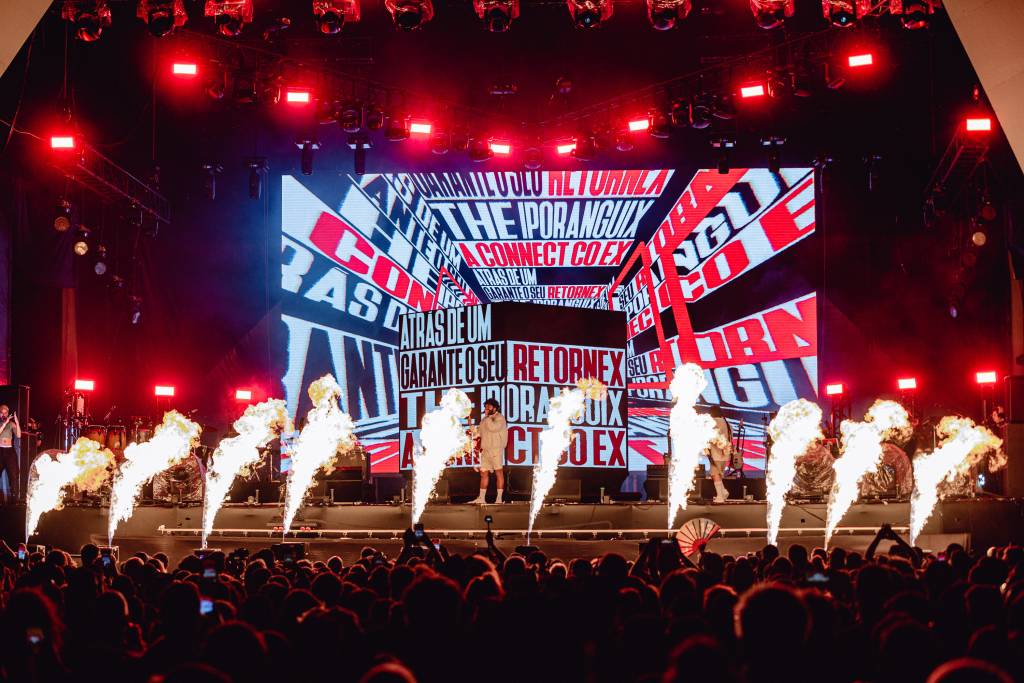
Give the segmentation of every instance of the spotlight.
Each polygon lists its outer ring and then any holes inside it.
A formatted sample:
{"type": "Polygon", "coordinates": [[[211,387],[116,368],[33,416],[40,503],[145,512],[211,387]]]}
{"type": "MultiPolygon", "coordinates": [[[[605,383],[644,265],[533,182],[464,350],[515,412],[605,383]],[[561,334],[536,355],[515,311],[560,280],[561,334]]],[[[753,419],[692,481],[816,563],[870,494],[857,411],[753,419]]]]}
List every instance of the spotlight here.
{"type": "Polygon", "coordinates": [[[366,151],[373,146],[368,136],[364,133],[348,134],[347,141],[349,148],[353,150],[354,156],[353,173],[357,176],[361,176],[365,174],[366,160],[366,151]]]}
{"type": "Polygon", "coordinates": [[[794,0],[750,0],[750,8],[757,24],[762,29],[769,30],[777,28],[783,25],[784,21],[794,15],[794,0]]]}
{"type": "Polygon", "coordinates": [[[425,121],[411,121],[409,125],[409,133],[412,135],[430,135],[432,130],[432,123],[425,121]]]}
{"type": "Polygon", "coordinates": [[[506,156],[510,155],[512,150],[511,142],[501,139],[491,139],[488,144],[490,149],[495,155],[506,156]]]}
{"type": "Polygon", "coordinates": [[[236,389],[235,394],[235,399],[239,401],[251,401],[253,394],[252,390],[248,389],[236,389]]]}
{"type": "Polygon", "coordinates": [[[407,140],[410,133],[408,118],[400,114],[388,117],[384,135],[385,139],[395,142],[407,140]]]}
{"type": "Polygon", "coordinates": [[[136,325],[140,324],[142,317],[142,301],[141,297],[135,296],[131,296],[129,299],[129,320],[132,325],[136,325]]]}
{"type": "Polygon", "coordinates": [[[719,174],[726,175],[731,171],[730,162],[729,150],[735,147],[736,142],[734,138],[723,137],[713,138],[711,142],[713,148],[718,149],[717,170],[719,174]]]}
{"type": "Polygon", "coordinates": [[[650,119],[645,117],[646,118],[640,118],[632,119],[627,122],[627,127],[630,132],[637,132],[647,130],[650,126],[650,119]]]}
{"type": "Polygon", "coordinates": [[[211,76],[205,85],[205,91],[208,97],[216,101],[222,100],[226,95],[226,74],[222,72],[211,76]]]}
{"type": "Polygon", "coordinates": [[[870,52],[863,52],[849,55],[847,60],[849,68],[862,68],[874,65],[873,64],[873,54],[870,52]]]}
{"type": "Polygon", "coordinates": [[[94,264],[94,271],[97,276],[102,276],[106,274],[108,267],[106,262],[107,256],[107,248],[103,245],[98,245],[96,252],[96,260],[94,264]]]}
{"type": "Polygon", "coordinates": [[[198,75],[198,67],[197,63],[190,61],[175,61],[172,65],[172,75],[185,79],[191,79],[198,75]]]}
{"type": "Polygon", "coordinates": [[[80,226],[76,235],[75,241],[73,245],[73,252],[79,256],[85,256],[89,250],[89,244],[90,230],[84,226],[80,226]]]}
{"type": "Polygon", "coordinates": [[[520,9],[519,0],[474,0],[473,4],[478,17],[483,21],[486,29],[490,32],[505,32],[510,28],[511,24],[519,15],[520,9]]]}
{"type": "Polygon", "coordinates": [[[972,234],[971,239],[972,242],[975,246],[980,247],[984,246],[987,242],[987,234],[981,230],[977,230],[972,234]]]}
{"type": "Polygon", "coordinates": [[[223,171],[223,167],[219,164],[215,163],[205,163],[200,167],[204,172],[203,180],[204,190],[207,198],[213,201],[216,197],[216,176],[223,171]]]}
{"type": "Polygon", "coordinates": [[[897,383],[898,389],[901,391],[911,391],[917,389],[917,383],[916,378],[912,377],[905,378],[898,378],[897,383]]]}
{"type": "Polygon", "coordinates": [[[685,127],[689,125],[690,103],[684,99],[679,98],[673,101],[670,106],[669,114],[669,118],[672,125],[678,127],[685,127]]]}
{"type": "Polygon", "coordinates": [[[659,139],[666,139],[670,137],[671,133],[671,120],[667,114],[659,110],[652,110],[649,116],[649,127],[648,132],[651,137],[659,139]]]}
{"type": "Polygon", "coordinates": [[[841,396],[844,392],[844,385],[841,383],[833,383],[831,384],[827,384],[825,388],[825,394],[828,396],[841,396]]]}
{"type": "Polygon", "coordinates": [[[571,153],[574,158],[580,161],[592,161],[596,156],[597,152],[597,148],[594,136],[588,134],[577,137],[571,153]]]}
{"type": "Polygon", "coordinates": [[[431,20],[434,14],[434,8],[431,0],[385,0],[385,7],[391,15],[394,23],[401,30],[410,31],[420,28],[431,20]]]}
{"type": "Polygon", "coordinates": [[[360,6],[358,0],[313,0],[313,12],[316,25],[320,33],[327,35],[333,35],[341,32],[345,23],[359,21],[360,17],[360,6]]]}
{"type": "Polygon", "coordinates": [[[524,150],[523,155],[523,159],[524,167],[529,170],[537,170],[542,167],[543,159],[543,154],[542,150],[538,145],[533,145],[524,150]]]}
{"type": "Polygon", "coordinates": [[[159,397],[175,397],[175,387],[166,385],[156,385],[154,388],[154,396],[159,397]]]}
{"type": "Polygon", "coordinates": [[[822,6],[823,16],[835,27],[845,28],[855,26],[857,21],[871,11],[873,0],[822,0],[822,6]]]}
{"type": "Polygon", "coordinates": [[[596,28],[611,17],[613,12],[613,0],[567,0],[567,5],[576,28],[596,28]]]}
{"type": "Polygon", "coordinates": [[[184,6],[184,0],[139,0],[137,8],[137,17],[145,22],[150,33],[155,37],[163,37],[168,35],[178,28],[184,26],[188,19],[184,6]]]}
{"type": "Polygon", "coordinates": [[[740,87],[740,98],[747,99],[763,97],[766,93],[765,83],[761,82],[749,83],[740,87]]]}
{"type": "Polygon", "coordinates": [[[493,158],[494,152],[489,141],[481,138],[474,138],[469,142],[468,155],[471,161],[478,162],[483,162],[493,158]]]}
{"type": "Polygon", "coordinates": [[[339,106],[337,102],[331,99],[318,99],[314,111],[314,117],[317,122],[322,125],[337,123],[339,119],[339,106]]]}
{"type": "Polygon", "coordinates": [[[350,102],[343,105],[338,112],[338,124],[345,133],[354,134],[359,132],[363,127],[363,109],[360,103],[354,102],[350,102]]]}
{"type": "Polygon", "coordinates": [[[106,0],[64,0],[61,17],[73,25],[76,38],[84,42],[94,42],[101,37],[103,29],[111,26],[111,13],[106,0]]]}
{"type": "Polygon", "coordinates": [[[57,204],[57,214],[53,222],[54,229],[58,232],[65,232],[71,227],[71,213],[72,211],[70,202],[66,199],[62,197],[57,204]]]}
{"type": "Polygon", "coordinates": [[[236,102],[243,104],[254,104],[258,101],[259,97],[256,78],[251,75],[236,75],[234,84],[233,95],[236,102]]]}
{"type": "Polygon", "coordinates": [[[285,90],[285,95],[284,99],[287,104],[300,107],[306,106],[311,103],[313,98],[312,93],[309,89],[298,87],[287,87],[285,90]]]}
{"type": "Polygon", "coordinates": [[[385,123],[385,116],[383,111],[377,106],[372,104],[367,106],[365,113],[365,125],[368,130],[379,130],[383,128],[385,123]]]}
{"type": "Polygon", "coordinates": [[[266,157],[254,157],[246,161],[249,169],[248,184],[248,191],[250,199],[260,199],[262,191],[263,174],[269,169],[266,157]]]}
{"type": "Polygon", "coordinates": [[[634,149],[634,145],[632,137],[626,133],[619,133],[616,135],[615,146],[617,151],[622,152],[628,152],[634,149]]]}
{"type": "Polygon", "coordinates": [[[320,148],[319,142],[308,139],[302,139],[296,142],[296,146],[301,150],[300,161],[301,171],[303,175],[312,175],[313,171],[314,152],[320,148]]]}
{"type": "Polygon", "coordinates": [[[965,120],[965,130],[968,132],[988,132],[993,129],[991,117],[970,117],[965,120]]]}
{"type": "Polygon", "coordinates": [[[252,22],[253,16],[253,0],[206,0],[204,15],[213,18],[219,34],[229,37],[236,37],[240,35],[245,25],[252,22]]]}
{"type": "Polygon", "coordinates": [[[112,275],[109,281],[108,285],[112,292],[116,293],[121,290],[125,288],[126,283],[123,277],[116,275],[112,275]]]}
{"type": "Polygon", "coordinates": [[[890,0],[889,10],[892,15],[899,16],[902,26],[908,30],[919,30],[927,27],[930,17],[935,11],[935,6],[940,2],[929,0],[890,0]]]}
{"type": "Polygon", "coordinates": [[[576,148],[576,140],[566,140],[555,143],[556,154],[565,155],[573,153],[576,148]]]}
{"type": "Polygon", "coordinates": [[[781,148],[787,140],[783,137],[775,136],[768,136],[761,139],[762,146],[766,149],[767,155],[767,163],[769,171],[774,174],[779,174],[781,171],[781,148]]]}
{"type": "Polygon", "coordinates": [[[76,391],[86,391],[91,392],[95,390],[95,381],[90,379],[75,379],[73,386],[76,391]]]}
{"type": "Polygon", "coordinates": [[[435,131],[430,138],[430,147],[432,152],[436,155],[442,155],[447,154],[451,146],[451,137],[450,133],[443,131],[435,131]]]}
{"type": "Polygon", "coordinates": [[[706,129],[711,125],[713,116],[713,100],[707,95],[702,95],[696,99],[690,104],[689,111],[689,122],[691,127],[698,130],[706,129]]]}
{"type": "Polygon", "coordinates": [[[73,135],[55,135],[50,137],[50,148],[56,150],[75,149],[75,139],[73,135]]]}
{"type": "Polygon", "coordinates": [[[976,373],[976,383],[980,385],[993,384],[997,383],[997,376],[995,371],[980,371],[976,373]]]}
{"type": "Polygon", "coordinates": [[[660,31],[670,30],[676,26],[677,22],[686,18],[692,9],[692,0],[646,0],[648,19],[653,28],[660,31]]]}

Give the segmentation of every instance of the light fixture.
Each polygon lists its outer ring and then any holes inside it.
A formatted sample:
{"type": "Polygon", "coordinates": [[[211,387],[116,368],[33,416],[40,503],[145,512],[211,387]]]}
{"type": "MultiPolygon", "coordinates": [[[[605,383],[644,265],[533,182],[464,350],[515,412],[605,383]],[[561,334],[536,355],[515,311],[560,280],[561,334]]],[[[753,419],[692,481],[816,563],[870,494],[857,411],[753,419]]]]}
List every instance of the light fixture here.
{"type": "Polygon", "coordinates": [[[741,98],[746,99],[763,97],[766,93],[765,83],[761,82],[751,83],[740,86],[740,94],[741,98]]]}
{"type": "Polygon", "coordinates": [[[650,126],[650,122],[649,118],[645,117],[643,118],[638,118],[632,119],[627,122],[627,129],[631,132],[637,132],[647,130],[650,126]]]}
{"type": "Polygon", "coordinates": [[[62,9],[62,18],[73,25],[76,38],[84,42],[94,42],[100,38],[103,30],[111,25],[111,13],[106,0],[65,0],[62,9]]]}
{"type": "Polygon", "coordinates": [[[782,26],[786,19],[792,17],[795,11],[794,0],[750,0],[750,8],[757,24],[761,29],[771,30],[782,26]]]}
{"type": "Polygon", "coordinates": [[[108,253],[107,252],[107,248],[102,244],[97,246],[96,253],[96,259],[94,265],[94,271],[97,276],[102,276],[106,274],[108,269],[108,266],[106,262],[108,253]]]}
{"type": "Polygon", "coordinates": [[[574,140],[558,141],[555,146],[556,153],[560,155],[567,155],[572,153],[576,148],[576,141],[574,140]]]}
{"type": "Polygon", "coordinates": [[[447,154],[451,146],[451,134],[445,131],[438,130],[431,134],[430,141],[430,147],[432,152],[436,155],[442,155],[447,154]]]}
{"type": "Polygon", "coordinates": [[[138,325],[141,323],[142,315],[142,298],[137,296],[129,296],[129,320],[132,325],[138,325]]]}
{"type": "Polygon", "coordinates": [[[484,162],[492,158],[494,153],[489,142],[486,138],[473,138],[468,145],[468,155],[470,160],[476,162],[484,162]]]}
{"type": "Polygon", "coordinates": [[[159,397],[175,397],[175,387],[167,385],[156,385],[154,388],[154,396],[159,397]]]}
{"type": "Polygon", "coordinates": [[[634,149],[634,144],[632,136],[627,133],[621,132],[616,135],[615,142],[615,147],[618,152],[628,152],[634,149]]]}
{"type": "Polygon", "coordinates": [[[432,130],[432,123],[425,121],[411,121],[409,125],[409,133],[413,135],[430,135],[432,130]]]}
{"type": "Polygon", "coordinates": [[[407,31],[415,30],[420,28],[431,20],[434,14],[434,8],[431,0],[385,0],[385,7],[391,15],[394,23],[399,29],[407,31]]]}
{"type": "Polygon", "coordinates": [[[406,140],[410,134],[409,122],[407,117],[401,114],[396,114],[388,117],[384,133],[385,139],[395,142],[406,140]]]}
{"type": "Polygon", "coordinates": [[[576,139],[571,153],[574,158],[580,161],[591,161],[596,157],[597,151],[597,147],[595,139],[592,134],[581,134],[576,139]]]}
{"type": "Polygon", "coordinates": [[[491,139],[488,144],[490,149],[495,155],[506,156],[510,155],[512,151],[512,146],[509,140],[501,139],[491,139]]]}
{"type": "Polygon", "coordinates": [[[57,213],[54,219],[53,224],[54,229],[58,232],[65,232],[71,227],[71,218],[72,210],[71,203],[65,198],[61,198],[57,205],[57,213]]]}
{"type": "Polygon", "coordinates": [[[198,73],[198,64],[192,61],[176,61],[172,63],[172,75],[181,78],[194,78],[198,73]]]}
{"type": "Polygon", "coordinates": [[[74,389],[77,391],[82,391],[91,392],[95,390],[95,381],[90,379],[75,379],[73,385],[74,389]]]}
{"type": "Polygon", "coordinates": [[[669,115],[659,109],[652,109],[649,115],[649,123],[648,132],[651,137],[659,139],[666,139],[670,137],[672,124],[669,115]]]}
{"type": "Polygon", "coordinates": [[[61,150],[74,149],[76,145],[74,136],[69,134],[63,134],[59,135],[54,135],[50,137],[50,148],[56,150],[61,150]]]}
{"type": "Polygon", "coordinates": [[[653,28],[661,31],[670,30],[676,26],[678,21],[685,19],[692,9],[692,0],[646,0],[648,19],[653,28]]]}
{"type": "Polygon", "coordinates": [[[786,143],[786,138],[778,136],[766,136],[761,139],[761,145],[765,148],[767,156],[767,166],[770,173],[777,174],[781,173],[781,147],[786,143]]]}
{"type": "Polygon", "coordinates": [[[211,200],[216,199],[216,181],[217,175],[223,172],[223,167],[219,164],[212,162],[202,164],[201,168],[203,172],[203,184],[206,197],[211,200]]]}
{"type": "Polygon", "coordinates": [[[889,10],[892,15],[899,16],[902,26],[908,30],[919,30],[927,27],[931,15],[935,13],[936,5],[940,4],[940,0],[889,0],[889,10]]]}
{"type": "Polygon", "coordinates": [[[519,0],[474,0],[473,4],[477,15],[483,22],[486,29],[490,32],[506,32],[510,27],[512,22],[519,16],[520,8],[519,0]]]}
{"type": "Polygon", "coordinates": [[[326,35],[333,35],[341,32],[345,24],[360,21],[360,5],[358,0],[314,0],[312,7],[316,25],[319,32],[326,35]]]}
{"type": "Polygon", "coordinates": [[[849,55],[847,60],[849,68],[861,68],[871,66],[874,64],[872,52],[860,52],[849,55]]]}
{"type": "Polygon", "coordinates": [[[697,130],[702,130],[707,128],[711,125],[714,114],[713,104],[714,105],[713,97],[705,94],[698,97],[691,102],[689,106],[689,122],[691,127],[697,130]]]}
{"type": "Polygon", "coordinates": [[[295,106],[304,106],[308,105],[313,101],[312,92],[307,88],[289,86],[285,90],[285,95],[284,100],[287,104],[295,106]]]}
{"type": "Polygon", "coordinates": [[[971,240],[974,245],[978,247],[984,246],[987,242],[987,234],[982,230],[976,230],[971,236],[971,240]]]}
{"type": "Polygon", "coordinates": [[[89,239],[91,232],[89,229],[84,226],[79,226],[73,246],[73,252],[79,256],[85,256],[89,250],[89,239]]]}
{"type": "Polygon", "coordinates": [[[860,19],[871,11],[873,0],[822,0],[822,10],[824,18],[830,22],[834,27],[845,28],[854,26],[860,19]]]}
{"type": "Polygon", "coordinates": [[[976,381],[979,385],[994,384],[997,382],[997,376],[995,371],[980,371],[976,373],[976,381]]]}
{"type": "Polygon", "coordinates": [[[897,383],[898,389],[901,391],[909,391],[917,389],[917,383],[916,378],[912,377],[905,378],[898,378],[897,383]]]}
{"type": "Polygon", "coordinates": [[[251,23],[253,18],[253,0],[206,0],[204,12],[205,16],[214,18],[214,22],[220,34],[229,37],[236,37],[240,35],[245,25],[251,23]]]}
{"type": "Polygon", "coordinates": [[[382,109],[378,106],[374,104],[368,104],[365,110],[364,121],[366,129],[373,131],[382,129],[385,124],[385,115],[382,109]]]}
{"type": "Polygon", "coordinates": [[[567,5],[576,28],[596,28],[613,15],[613,0],[567,0],[567,5]]]}
{"type": "Polygon", "coordinates": [[[965,130],[968,132],[988,132],[992,130],[992,121],[991,117],[984,116],[986,117],[968,117],[965,121],[965,130]]]}
{"type": "Polygon", "coordinates": [[[184,26],[188,18],[184,6],[184,0],[139,0],[137,7],[137,17],[146,23],[148,31],[155,37],[163,37],[184,26]]]}
{"type": "Polygon", "coordinates": [[[255,200],[261,198],[263,180],[263,176],[269,167],[266,157],[252,157],[247,160],[247,165],[249,170],[248,181],[248,192],[249,198],[255,200]]]}
{"type": "Polygon", "coordinates": [[[302,175],[312,175],[313,171],[314,152],[320,148],[319,142],[306,138],[297,141],[296,145],[300,150],[300,167],[302,175]]]}
{"type": "Polygon", "coordinates": [[[347,135],[347,143],[349,148],[353,150],[354,156],[353,173],[357,176],[361,176],[365,174],[366,162],[366,151],[373,146],[367,134],[363,133],[355,133],[347,135]]]}
{"type": "Polygon", "coordinates": [[[536,170],[540,169],[543,163],[543,152],[540,146],[535,144],[525,149],[523,153],[523,163],[525,168],[529,170],[536,170]]]}
{"type": "Polygon", "coordinates": [[[825,394],[828,396],[841,396],[844,392],[844,385],[841,383],[831,383],[826,385],[825,390],[825,394]]]}
{"type": "Polygon", "coordinates": [[[730,150],[735,147],[736,142],[734,138],[722,136],[711,139],[711,144],[714,149],[718,150],[717,161],[717,170],[719,174],[724,175],[729,174],[731,169],[730,162],[730,150]]]}
{"type": "Polygon", "coordinates": [[[239,401],[251,401],[253,394],[252,390],[248,389],[240,389],[235,390],[235,399],[239,401]]]}

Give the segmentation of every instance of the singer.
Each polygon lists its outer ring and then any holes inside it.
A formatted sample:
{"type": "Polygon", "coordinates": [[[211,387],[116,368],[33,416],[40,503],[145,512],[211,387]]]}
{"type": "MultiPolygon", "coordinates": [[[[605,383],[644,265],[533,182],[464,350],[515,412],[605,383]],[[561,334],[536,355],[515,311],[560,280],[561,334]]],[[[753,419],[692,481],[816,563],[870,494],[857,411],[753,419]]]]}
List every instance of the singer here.
{"type": "Polygon", "coordinates": [[[16,502],[19,498],[20,471],[17,453],[14,446],[14,439],[21,439],[21,430],[17,416],[11,413],[7,405],[0,404],[0,473],[6,471],[9,484],[10,499],[3,502],[8,503],[16,502]]]}

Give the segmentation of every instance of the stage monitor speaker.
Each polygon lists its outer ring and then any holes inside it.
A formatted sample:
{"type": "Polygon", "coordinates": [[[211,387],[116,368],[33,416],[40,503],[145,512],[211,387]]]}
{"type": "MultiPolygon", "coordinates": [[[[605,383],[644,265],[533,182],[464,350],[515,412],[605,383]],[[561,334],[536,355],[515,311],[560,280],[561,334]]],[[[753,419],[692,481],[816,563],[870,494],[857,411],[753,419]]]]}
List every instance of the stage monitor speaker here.
{"type": "Polygon", "coordinates": [[[334,479],[326,481],[326,485],[330,496],[333,491],[332,498],[333,502],[361,502],[363,499],[363,484],[361,479],[334,479]]]}
{"type": "MultiPolygon", "coordinates": [[[[1024,375],[1017,375],[1004,377],[1004,385],[1006,405],[1005,405],[1007,420],[1012,423],[1024,423],[1024,375]]],[[[990,416],[985,416],[986,421],[990,416]]],[[[1000,403],[997,399],[996,404],[1000,403]]]]}
{"type": "Polygon", "coordinates": [[[1005,473],[1005,495],[1014,498],[1024,498],[1024,423],[1018,422],[1011,422],[1007,425],[1006,438],[1004,446],[1008,461],[1005,473]]]}
{"type": "Polygon", "coordinates": [[[667,477],[653,477],[649,476],[644,483],[644,487],[648,501],[666,501],[668,497],[667,477]]]}
{"type": "Polygon", "coordinates": [[[581,481],[577,478],[558,478],[545,498],[545,502],[572,502],[579,503],[582,496],[581,481]]]}

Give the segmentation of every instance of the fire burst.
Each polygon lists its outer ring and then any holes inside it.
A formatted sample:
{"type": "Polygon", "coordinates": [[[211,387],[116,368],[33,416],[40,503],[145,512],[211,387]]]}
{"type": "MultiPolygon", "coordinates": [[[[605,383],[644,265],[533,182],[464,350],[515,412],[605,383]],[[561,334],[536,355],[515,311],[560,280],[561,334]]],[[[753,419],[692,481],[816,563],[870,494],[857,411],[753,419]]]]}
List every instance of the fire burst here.
{"type": "Polygon", "coordinates": [[[62,508],[67,486],[74,484],[80,491],[94,493],[110,479],[114,456],[112,452],[89,438],[81,437],[68,452],[56,454],[55,458],[45,453],[34,462],[30,471],[26,505],[26,541],[35,532],[41,516],[46,512],[62,508]]]}
{"type": "Polygon", "coordinates": [[[877,400],[868,411],[863,422],[843,421],[840,427],[843,448],[842,455],[834,464],[835,479],[828,503],[824,545],[827,547],[833,533],[844,515],[858,496],[860,481],[864,475],[876,469],[883,455],[882,441],[892,438],[907,438],[911,430],[907,412],[900,404],[890,400],[877,400]]]}
{"type": "Polygon", "coordinates": [[[672,451],[669,467],[669,498],[667,528],[673,529],[677,510],[686,510],[688,496],[693,487],[695,471],[701,455],[716,436],[715,423],[711,416],[697,413],[694,407],[698,398],[708,384],[703,371],[697,364],[687,363],[677,368],[670,386],[670,391],[674,401],[670,414],[670,435],[672,451]]]}
{"type": "Polygon", "coordinates": [[[202,547],[207,547],[207,540],[212,530],[216,515],[226,498],[234,478],[260,462],[261,458],[260,448],[264,447],[283,430],[291,431],[293,427],[288,416],[285,401],[278,399],[272,399],[255,405],[249,405],[233,426],[238,435],[222,440],[213,454],[207,470],[204,501],[202,547]]]}
{"type": "Polygon", "coordinates": [[[201,427],[174,409],[165,413],[161,424],[157,426],[150,441],[142,443],[130,443],[124,451],[125,460],[113,478],[108,523],[108,544],[112,544],[117,525],[132,516],[139,494],[144,484],[161,472],[185,460],[190,456],[192,444],[199,438],[201,427]]]}
{"type": "Polygon", "coordinates": [[[413,524],[418,523],[441,475],[450,460],[464,450],[471,443],[461,420],[468,416],[472,409],[472,404],[466,393],[459,389],[449,389],[442,398],[438,409],[424,415],[421,426],[420,437],[421,448],[414,459],[413,470],[413,496],[412,519],[413,524]]]}
{"type": "Polygon", "coordinates": [[[559,395],[550,400],[547,418],[548,427],[540,433],[540,453],[534,469],[530,514],[528,528],[528,538],[547,494],[555,483],[558,468],[562,453],[569,447],[573,436],[571,422],[582,415],[587,397],[598,402],[607,398],[607,387],[594,378],[586,378],[577,382],[577,388],[562,391],[559,395]]]}
{"type": "MultiPolygon", "coordinates": [[[[911,500],[910,519],[910,544],[915,544],[924,526],[930,517],[939,498],[939,487],[943,481],[953,482],[957,476],[967,473],[990,451],[998,452],[1003,442],[985,427],[977,426],[971,419],[947,415],[939,422],[938,431],[943,440],[936,450],[918,456],[914,462],[914,489],[911,500]]],[[[997,458],[990,466],[993,471],[1006,461],[997,458]]]]}
{"type": "Polygon", "coordinates": [[[792,486],[796,471],[796,460],[817,440],[823,438],[820,427],[823,412],[818,405],[804,399],[797,399],[783,406],[767,428],[772,440],[772,448],[766,471],[768,544],[776,544],[786,495],[792,486]]]}
{"type": "Polygon", "coordinates": [[[311,384],[307,392],[314,406],[307,414],[307,422],[301,431],[294,448],[288,480],[283,521],[283,533],[287,534],[298,510],[318,471],[331,465],[339,451],[344,452],[355,445],[354,424],[349,415],[341,411],[338,401],[341,395],[341,389],[332,374],[327,374],[311,384]]]}

